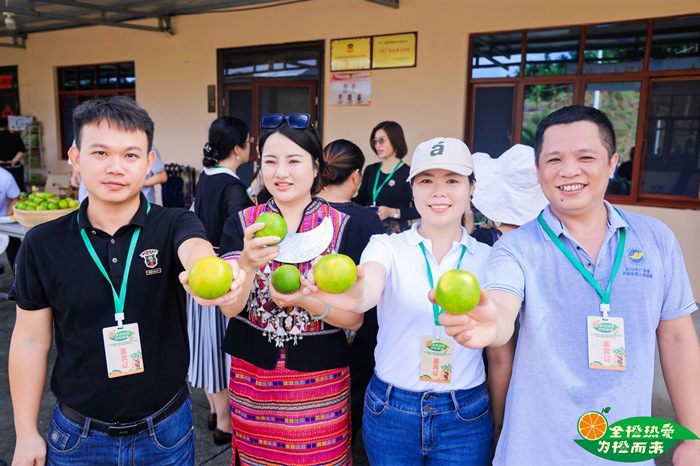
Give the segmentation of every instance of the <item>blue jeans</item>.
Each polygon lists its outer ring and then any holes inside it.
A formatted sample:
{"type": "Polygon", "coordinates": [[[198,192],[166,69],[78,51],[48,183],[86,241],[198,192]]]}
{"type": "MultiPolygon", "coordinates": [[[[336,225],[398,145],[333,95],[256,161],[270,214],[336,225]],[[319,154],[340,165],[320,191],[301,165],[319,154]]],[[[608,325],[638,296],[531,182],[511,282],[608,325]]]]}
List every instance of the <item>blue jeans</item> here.
{"type": "Polygon", "coordinates": [[[155,426],[148,417],[148,429],[133,436],[118,438],[110,437],[107,433],[89,429],[90,419],[86,419],[85,425],[80,425],[66,418],[61,412],[56,404],[47,433],[47,465],[116,465],[120,466],[131,465],[194,465],[195,441],[191,402],[189,397],[178,411],[155,426]]]}
{"type": "Polygon", "coordinates": [[[489,396],[484,384],[470,389],[446,392],[418,392],[401,389],[383,382],[375,373],[366,390],[363,421],[363,438],[369,461],[373,466],[446,465],[490,465],[492,454],[493,430],[489,396]]]}

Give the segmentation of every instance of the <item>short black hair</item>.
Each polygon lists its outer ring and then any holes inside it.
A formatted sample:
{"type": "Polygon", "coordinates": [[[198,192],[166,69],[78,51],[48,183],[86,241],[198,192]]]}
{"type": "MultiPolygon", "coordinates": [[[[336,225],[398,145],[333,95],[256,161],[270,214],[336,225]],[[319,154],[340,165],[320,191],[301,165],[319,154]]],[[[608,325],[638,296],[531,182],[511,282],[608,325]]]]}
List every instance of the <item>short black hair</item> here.
{"type": "Polygon", "coordinates": [[[539,165],[539,157],[541,153],[545,130],[552,126],[569,124],[581,121],[588,121],[598,126],[601,141],[608,151],[609,160],[617,152],[616,145],[616,139],[614,127],[607,115],[603,112],[593,107],[578,105],[572,105],[561,108],[551,113],[538,125],[534,141],[535,161],[539,165]]]}
{"type": "Polygon", "coordinates": [[[372,149],[376,155],[377,151],[376,148],[372,141],[375,137],[376,132],[381,129],[385,131],[390,142],[396,153],[397,158],[402,159],[405,157],[408,151],[403,129],[397,122],[391,121],[383,121],[373,128],[370,137],[370,144],[372,149]]]}
{"type": "Polygon", "coordinates": [[[278,127],[269,129],[261,129],[258,142],[258,149],[261,156],[262,156],[264,146],[267,139],[272,134],[279,133],[286,137],[306,151],[310,153],[312,158],[313,163],[317,169],[317,174],[313,182],[311,193],[314,194],[320,190],[321,178],[325,167],[325,163],[323,159],[323,148],[320,137],[315,129],[311,124],[303,129],[291,128],[285,119],[278,127]]]}
{"type": "Polygon", "coordinates": [[[89,124],[98,124],[104,120],[110,125],[115,124],[118,129],[133,132],[141,131],[145,132],[148,140],[148,152],[152,150],[154,130],[154,123],[146,111],[136,103],[132,97],[124,96],[114,96],[103,99],[92,99],[81,104],[73,110],[73,124],[75,145],[80,149],[82,128],[89,124]]]}

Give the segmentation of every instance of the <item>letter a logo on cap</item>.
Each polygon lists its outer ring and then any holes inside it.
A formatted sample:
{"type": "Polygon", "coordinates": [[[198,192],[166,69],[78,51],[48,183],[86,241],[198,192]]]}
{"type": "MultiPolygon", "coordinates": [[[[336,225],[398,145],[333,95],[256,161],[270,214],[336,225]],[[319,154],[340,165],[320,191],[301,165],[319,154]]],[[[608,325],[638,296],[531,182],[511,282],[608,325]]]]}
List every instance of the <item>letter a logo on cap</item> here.
{"type": "Polygon", "coordinates": [[[437,144],[433,146],[432,147],[430,153],[431,157],[432,156],[442,155],[444,151],[444,142],[442,141],[437,144]]]}

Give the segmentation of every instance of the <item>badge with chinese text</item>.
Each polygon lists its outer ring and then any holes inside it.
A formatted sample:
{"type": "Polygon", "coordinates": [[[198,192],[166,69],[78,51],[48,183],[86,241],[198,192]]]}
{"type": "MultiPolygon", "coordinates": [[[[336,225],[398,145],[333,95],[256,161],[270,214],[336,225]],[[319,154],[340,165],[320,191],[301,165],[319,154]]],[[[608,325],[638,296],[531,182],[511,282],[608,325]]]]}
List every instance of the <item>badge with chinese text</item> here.
{"type": "Polygon", "coordinates": [[[121,328],[117,326],[103,328],[103,337],[108,377],[112,378],[139,373],[144,371],[143,359],[140,342],[138,323],[126,324],[121,328]]]}
{"type": "Polygon", "coordinates": [[[422,337],[421,342],[420,380],[423,381],[443,383],[449,383],[451,379],[452,362],[452,358],[454,346],[454,340],[448,337],[444,337],[437,339],[434,337],[422,337]]]}
{"type": "Polygon", "coordinates": [[[622,318],[618,317],[612,317],[605,320],[599,316],[587,316],[588,352],[589,368],[596,369],[618,370],[622,371],[626,370],[626,359],[624,333],[624,323],[622,318]]]}

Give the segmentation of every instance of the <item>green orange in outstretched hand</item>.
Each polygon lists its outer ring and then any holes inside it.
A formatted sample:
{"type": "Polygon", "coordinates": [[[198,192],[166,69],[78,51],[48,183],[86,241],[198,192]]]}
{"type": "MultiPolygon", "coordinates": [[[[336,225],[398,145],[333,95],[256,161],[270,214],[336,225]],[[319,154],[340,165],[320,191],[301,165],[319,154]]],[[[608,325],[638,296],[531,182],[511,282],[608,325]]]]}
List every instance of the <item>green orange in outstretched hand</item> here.
{"type": "Polygon", "coordinates": [[[462,270],[454,269],[443,274],[439,280],[435,289],[435,298],[439,306],[447,312],[454,314],[463,314],[472,310],[479,302],[481,293],[479,285],[476,279],[470,272],[462,270]]]}
{"type": "Polygon", "coordinates": [[[271,278],[272,286],[281,293],[286,294],[290,294],[296,292],[301,287],[300,278],[301,275],[299,270],[295,266],[287,264],[283,264],[272,273],[271,278]]]}
{"type": "Polygon", "coordinates": [[[256,218],[255,223],[264,223],[265,225],[262,229],[254,233],[254,237],[259,237],[276,236],[280,238],[279,242],[272,244],[273,245],[279,244],[286,237],[287,231],[287,226],[286,222],[282,216],[273,212],[264,212],[256,218]]]}
{"type": "Polygon", "coordinates": [[[319,289],[328,293],[337,294],[344,293],[352,287],[357,278],[357,269],[354,262],[349,256],[342,254],[329,254],[322,257],[317,263],[314,268],[314,276],[315,282],[319,289]]]}
{"type": "Polygon", "coordinates": [[[214,256],[209,256],[197,260],[188,271],[188,283],[193,293],[198,296],[205,299],[214,299],[224,295],[230,290],[232,281],[234,280],[232,269],[226,261],[214,256]]]}

